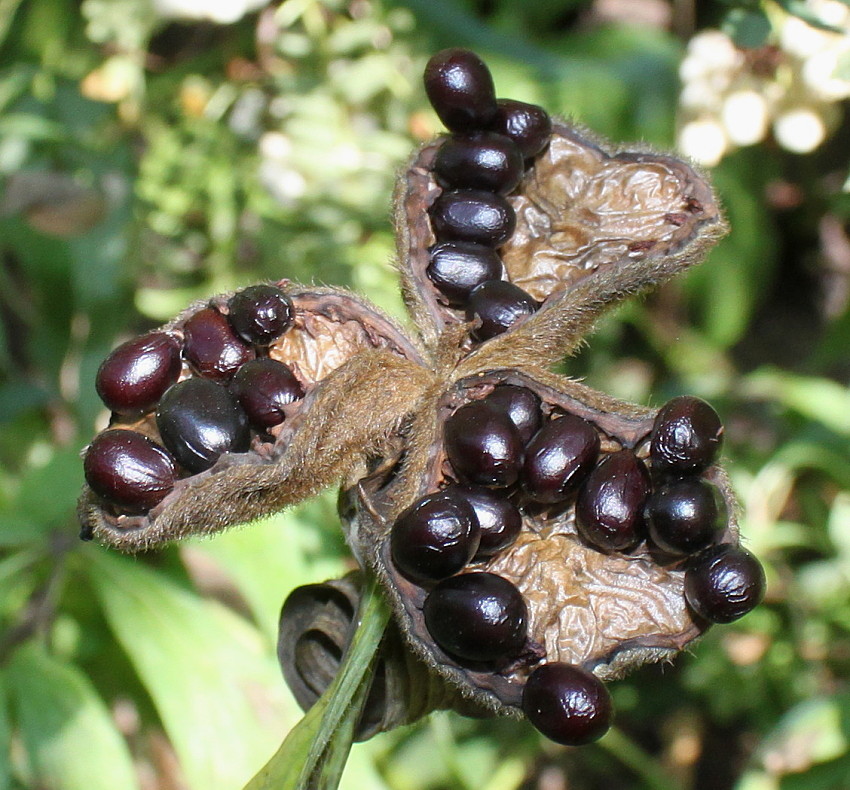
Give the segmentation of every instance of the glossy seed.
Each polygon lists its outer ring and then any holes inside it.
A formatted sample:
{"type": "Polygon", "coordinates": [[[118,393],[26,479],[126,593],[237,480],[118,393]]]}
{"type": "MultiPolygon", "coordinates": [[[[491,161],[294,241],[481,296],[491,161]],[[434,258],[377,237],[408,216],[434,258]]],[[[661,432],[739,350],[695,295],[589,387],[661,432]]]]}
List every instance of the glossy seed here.
{"type": "Polygon", "coordinates": [[[438,580],[459,572],[471,559],[478,547],[479,539],[479,528],[473,509],[466,499],[453,491],[440,491],[421,498],[399,515],[391,530],[391,555],[396,568],[408,578],[416,582],[438,580]]]}
{"type": "Polygon", "coordinates": [[[438,584],[425,600],[423,610],[426,627],[438,646],[447,653],[463,662],[506,663],[518,656],[526,643],[528,614],[524,599],[515,586],[503,577],[490,573],[466,573],[446,579],[438,584]]]}
{"type": "Polygon", "coordinates": [[[714,461],[722,444],[723,428],[719,417],[714,409],[703,400],[690,396],[680,396],[669,401],[659,410],[654,423],[650,444],[650,457],[654,466],[663,471],[678,473],[698,471],[706,468],[714,461]]]}
{"type": "Polygon", "coordinates": [[[499,99],[497,103],[497,112],[490,126],[492,130],[513,140],[520,150],[524,159],[536,156],[547,146],[552,133],[552,120],[548,113],[540,106],[507,99],[499,99]]]}
{"type": "Polygon", "coordinates": [[[523,443],[527,443],[540,427],[542,418],[541,409],[541,400],[535,393],[525,387],[505,384],[496,386],[484,401],[505,411],[516,427],[523,443]]]}
{"type": "Polygon", "coordinates": [[[496,248],[505,243],[513,234],[516,222],[515,212],[508,202],[502,196],[481,190],[461,189],[441,193],[429,210],[432,226],[438,242],[451,240],[472,242],[496,248]]]}
{"type": "Polygon", "coordinates": [[[285,418],[286,406],[304,397],[303,387],[287,365],[269,358],[261,358],[248,361],[239,369],[229,387],[243,409],[252,425],[259,430],[265,430],[283,422],[285,418]]]}
{"type": "Polygon", "coordinates": [[[505,332],[517,323],[535,312],[540,305],[528,293],[512,283],[505,281],[489,281],[478,287],[470,294],[466,311],[466,319],[477,324],[470,333],[475,340],[482,342],[505,332]]]}
{"type": "Polygon", "coordinates": [[[173,488],[177,474],[175,463],[169,454],[158,444],[144,435],[135,431],[114,429],[105,431],[97,436],[87,450],[84,460],[84,472],[87,483],[97,495],[128,513],[142,513],[151,509],[166,497],[173,488]]]}
{"type": "Polygon", "coordinates": [[[518,509],[510,500],[496,492],[484,487],[457,484],[447,488],[466,500],[473,508],[480,532],[480,542],[474,558],[480,559],[492,556],[513,543],[522,529],[522,517],[518,509]]]}
{"type": "Polygon", "coordinates": [[[181,370],[180,343],[174,336],[164,332],[154,332],[132,339],[119,346],[108,355],[99,368],[95,384],[97,392],[106,406],[115,412],[127,414],[150,412],[167,388],[177,381],[181,370]]]}
{"type": "Polygon", "coordinates": [[[434,172],[439,184],[448,189],[478,189],[505,195],[511,192],[518,186],[523,174],[524,160],[517,145],[510,138],[491,132],[470,135],[456,135],[445,140],[438,150],[434,163],[434,172]]]}
{"type": "Polygon", "coordinates": [[[426,273],[435,286],[453,306],[464,306],[471,292],[483,282],[501,279],[503,269],[502,262],[497,252],[493,248],[470,242],[452,241],[438,244],[431,248],[429,254],[429,262],[426,273]]]}
{"type": "Polygon", "coordinates": [[[448,129],[459,132],[482,130],[492,121],[496,112],[496,102],[493,80],[488,68],[478,56],[465,49],[454,48],[440,51],[430,58],[424,72],[424,83],[427,96],[437,114],[448,129]]]}
{"type": "Polygon", "coordinates": [[[716,623],[730,623],[745,615],[761,602],[764,595],[765,581],[764,571],[758,560],[749,552],[739,547],[725,544],[707,548],[689,560],[685,576],[685,598],[693,610],[704,619],[716,623]]]}
{"type": "Polygon", "coordinates": [[[467,482],[486,486],[501,487],[512,485],[516,481],[523,462],[523,444],[515,426],[504,412],[482,401],[473,401],[461,407],[446,420],[444,427],[445,448],[448,459],[456,473],[467,482]]]}
{"type": "Polygon", "coordinates": [[[250,436],[247,417],[235,399],[224,386],[208,379],[194,378],[179,382],[171,387],[161,399],[157,413],[157,425],[164,444],[181,465],[194,474],[210,468],[222,454],[229,452],[243,452],[248,450],[250,436]]]}
{"type": "Polygon", "coordinates": [[[651,540],[661,550],[674,555],[689,555],[709,545],[719,533],[718,491],[713,485],[697,477],[686,477],[664,483],[654,490],[647,503],[646,512],[647,524],[651,540]]]}
{"type": "Polygon", "coordinates": [[[576,525],[579,535],[592,546],[606,552],[631,550],[643,537],[643,510],[650,491],[649,475],[643,462],[629,450],[621,450],[606,456],[591,472],[581,487],[576,502],[576,525]]]}
{"type": "Polygon", "coordinates": [[[528,445],[522,475],[523,489],[531,499],[543,503],[556,503],[569,498],[579,487],[596,463],[600,448],[600,437],[591,424],[582,418],[569,414],[549,422],[541,428],[528,445]]]}
{"type": "Polygon", "coordinates": [[[532,725],[548,738],[562,745],[579,746],[595,741],[604,735],[610,727],[613,719],[613,707],[609,693],[602,682],[592,674],[579,667],[564,663],[554,662],[537,667],[530,675],[523,690],[522,709],[532,725]]]}
{"type": "Polygon", "coordinates": [[[207,378],[222,382],[228,382],[242,365],[255,356],[254,351],[237,336],[227,318],[213,308],[204,308],[189,318],[184,325],[184,356],[197,373],[207,378]]]}
{"type": "Polygon", "coordinates": [[[249,287],[235,294],[228,302],[228,319],[239,336],[247,342],[259,345],[268,345],[278,338],[292,325],[294,317],[294,308],[291,299],[280,289],[274,286],[262,284],[249,287]]]}

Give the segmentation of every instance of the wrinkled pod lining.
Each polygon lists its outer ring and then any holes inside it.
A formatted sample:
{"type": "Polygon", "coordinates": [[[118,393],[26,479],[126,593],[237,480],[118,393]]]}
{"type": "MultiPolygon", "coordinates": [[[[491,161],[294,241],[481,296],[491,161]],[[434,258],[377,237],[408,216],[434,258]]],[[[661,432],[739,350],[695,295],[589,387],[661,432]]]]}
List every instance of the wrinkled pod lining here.
{"type": "MultiPolygon", "coordinates": [[[[250,424],[250,445],[222,453],[207,469],[194,473],[174,462],[178,472],[170,490],[155,506],[134,513],[85,487],[78,507],[84,534],[126,550],[138,550],[194,533],[208,533],[267,514],[312,495],[340,477],[359,454],[371,450],[371,444],[391,431],[410,408],[430,377],[419,350],[396,325],[361,298],[337,289],[302,289],[284,281],[277,285],[291,301],[294,309],[290,326],[269,344],[250,347],[250,366],[257,365],[255,358],[281,363],[302,389],[303,396],[281,406],[278,424],[266,427],[250,424]],[[382,410],[369,407],[363,401],[381,392],[382,410]],[[330,425],[325,416],[336,413],[340,419],[330,425]]],[[[177,383],[200,382],[217,396],[225,388],[232,390],[242,368],[230,374],[231,378],[216,382],[198,372],[194,359],[186,359],[186,328],[200,314],[228,317],[229,294],[192,305],[158,331],[176,339],[182,350],[177,383]]],[[[142,413],[113,413],[108,430],[94,439],[93,448],[103,435],[125,436],[125,430],[159,444],[163,443],[155,411],[174,389],[170,386],[159,402],[142,413]]]]}
{"type": "MultiPolygon", "coordinates": [[[[516,227],[510,238],[498,248],[505,280],[523,289],[543,306],[539,313],[526,319],[529,333],[535,323],[564,325],[568,331],[555,334],[539,348],[535,360],[543,366],[571,352],[599,311],[630,294],[659,283],[700,260],[708,247],[728,230],[709,183],[681,160],[651,152],[616,152],[566,123],[555,122],[548,146],[530,162],[520,185],[506,198],[516,215],[516,227]],[[580,320],[558,314],[568,310],[570,301],[586,303],[580,320]],[[584,280],[594,281],[591,289],[580,288],[584,280]],[[593,301],[602,290],[606,299],[593,301]]],[[[444,191],[434,176],[434,163],[445,137],[420,148],[398,181],[395,198],[398,252],[405,300],[428,344],[433,346],[445,328],[468,320],[463,307],[450,302],[428,277],[429,255],[438,240],[427,213],[444,191]]],[[[463,347],[469,353],[477,344],[466,336],[463,347]]],[[[484,345],[509,343],[506,337],[484,345]]]]}
{"type": "MultiPolygon", "coordinates": [[[[284,677],[297,702],[306,713],[333,681],[355,630],[356,614],[363,588],[362,571],[353,571],[338,579],[299,587],[292,591],[283,604],[279,620],[278,657],[284,677]]],[[[381,643],[372,675],[372,684],[356,729],[356,741],[365,741],[377,734],[411,723],[438,709],[454,709],[468,716],[485,716],[489,712],[461,697],[459,691],[449,686],[410,651],[394,623],[390,623],[381,643]]]]}
{"type": "MultiPolygon", "coordinates": [[[[465,404],[483,400],[500,384],[532,390],[540,399],[543,424],[571,414],[591,424],[600,437],[600,460],[626,449],[647,465],[655,412],[611,399],[570,380],[538,370],[533,377],[513,371],[496,371],[457,383],[427,414],[421,412],[411,429],[411,445],[419,448],[419,463],[410,457],[387,465],[376,475],[361,481],[345,495],[349,540],[365,555],[382,578],[412,649],[433,669],[482,705],[501,712],[517,713],[526,676],[541,661],[579,665],[605,680],[618,678],[642,664],[671,657],[700,635],[709,624],[692,614],[684,599],[685,558],[666,555],[650,544],[643,533],[638,545],[625,552],[599,550],[577,533],[575,511],[576,493],[556,505],[540,505],[525,500],[521,486],[503,489],[522,512],[522,530],[513,543],[490,557],[473,559],[460,572],[486,572],[504,577],[520,591],[528,608],[528,638],[516,661],[497,668],[461,661],[436,644],[426,624],[422,609],[434,582],[413,581],[398,569],[391,550],[394,519],[411,503],[454,482],[458,476],[447,459],[443,431],[447,418],[465,404]]],[[[697,475],[716,489],[723,502],[722,522],[713,538],[716,543],[737,545],[737,506],[724,471],[714,464],[697,475]]]]}

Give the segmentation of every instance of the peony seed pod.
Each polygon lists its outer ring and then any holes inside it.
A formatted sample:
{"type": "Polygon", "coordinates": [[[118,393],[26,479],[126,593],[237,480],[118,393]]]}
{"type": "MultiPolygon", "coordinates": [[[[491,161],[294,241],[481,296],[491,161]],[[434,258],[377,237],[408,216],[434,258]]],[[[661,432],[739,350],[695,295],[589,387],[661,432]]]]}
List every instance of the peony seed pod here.
{"type": "MultiPolygon", "coordinates": [[[[528,715],[533,724],[559,742],[583,743],[601,736],[612,715],[601,683],[680,652],[714,623],[741,616],[759,601],[761,586],[742,603],[731,578],[731,560],[712,575],[704,571],[706,552],[739,558],[737,506],[726,475],[715,459],[722,430],[706,403],[682,412],[681,398],[656,411],[614,399],[551,370],[580,346],[598,317],[627,297],[662,283],[697,262],[727,228],[707,180],[677,158],[646,151],[616,151],[534,106],[496,99],[486,67],[474,54],[456,49],[436,56],[425,73],[430,96],[463,148],[462,167],[442,150],[445,136],[421,147],[399,176],[394,209],[401,290],[416,332],[413,337],[359,296],[343,291],[276,283],[285,311],[271,333],[240,332],[247,358],[267,357],[286,366],[293,378],[292,396],[254,405],[249,447],[236,443],[200,472],[181,467],[170,491],[141,515],[86,487],[79,505],[84,534],[131,551],[197,533],[208,533],[273,512],[341,481],[340,519],[361,574],[376,574],[395,612],[378,666],[378,683],[357,731],[364,738],[444,706],[471,714],[528,715]],[[718,515],[696,512],[692,519],[711,524],[710,542],[659,532],[660,510],[652,491],[670,481],[673,416],[690,430],[687,463],[671,466],[694,487],[709,487],[719,500],[718,515]],[[520,179],[491,183],[474,170],[489,159],[475,141],[492,142],[491,132],[508,134],[527,154],[520,179]],[[528,299],[528,310],[488,332],[471,295],[507,289],[528,299]],[[591,694],[600,710],[590,723],[577,722],[574,701],[591,694]],[[448,83],[444,63],[460,68],[461,81],[448,83]],[[496,512],[511,520],[504,530],[490,523],[496,512]],[[649,535],[645,527],[646,506],[655,520],[649,535]]],[[[301,588],[286,603],[281,620],[280,660],[298,701],[307,708],[330,683],[351,633],[358,584],[349,579],[301,588]]],[[[268,288],[229,294],[190,307],[162,329],[185,350],[180,382],[219,369],[217,357],[202,365],[183,341],[195,315],[240,328],[227,310],[253,315],[252,293],[269,293],[268,288]]],[[[146,414],[114,414],[110,428],[136,431],[159,443],[154,403],[146,414]]],[[[747,554],[747,572],[761,584],[757,561],[747,554]]],[[[227,372],[240,384],[239,366],[227,372]]]]}

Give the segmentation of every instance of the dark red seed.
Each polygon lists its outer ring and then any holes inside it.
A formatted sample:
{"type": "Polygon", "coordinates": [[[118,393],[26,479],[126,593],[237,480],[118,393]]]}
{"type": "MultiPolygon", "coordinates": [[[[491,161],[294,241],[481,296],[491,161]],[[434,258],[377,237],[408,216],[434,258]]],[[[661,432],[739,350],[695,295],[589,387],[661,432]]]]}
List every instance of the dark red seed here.
{"type": "Polygon", "coordinates": [[[696,613],[706,620],[716,623],[730,623],[745,615],[761,602],[764,595],[765,581],[764,569],[754,555],[742,548],[724,544],[707,548],[689,560],[685,576],[684,592],[687,602],[696,613]]]}
{"type": "Polygon", "coordinates": [[[466,500],[473,508],[480,529],[480,543],[474,559],[480,559],[492,556],[513,543],[521,531],[522,525],[522,517],[518,509],[510,500],[485,487],[455,484],[447,488],[466,500]]]}
{"type": "Polygon", "coordinates": [[[161,399],[156,418],[159,431],[166,448],[173,454],[179,464],[191,472],[198,473],[213,466],[221,455],[228,452],[245,452],[249,446],[250,434],[246,415],[235,399],[224,386],[208,379],[194,378],[181,381],[171,387],[161,399]]]}
{"type": "Polygon", "coordinates": [[[194,314],[184,325],[184,354],[187,360],[200,375],[221,382],[228,382],[240,367],[255,356],[254,351],[237,336],[226,317],[213,308],[206,308],[194,314]]]}
{"type": "Polygon", "coordinates": [[[523,442],[527,443],[540,428],[542,416],[541,411],[541,400],[536,394],[527,388],[513,385],[499,385],[483,400],[505,411],[516,426],[523,442]]]}
{"type": "Polygon", "coordinates": [[[536,156],[547,146],[552,133],[552,120],[548,113],[540,106],[507,99],[499,99],[497,103],[497,112],[490,126],[492,130],[513,140],[520,150],[524,159],[536,156]]]}
{"type": "Polygon", "coordinates": [[[132,339],[114,349],[101,364],[96,377],[96,389],[104,404],[114,412],[129,414],[146,412],[152,410],[166,389],[177,381],[181,370],[180,343],[174,336],[163,332],[155,332],[132,339]]]}
{"type": "Polygon", "coordinates": [[[303,387],[287,365],[269,358],[249,360],[239,369],[229,387],[248,417],[252,425],[259,430],[265,430],[283,422],[285,418],[285,407],[304,396],[303,387]]]}
{"type": "Polygon", "coordinates": [[[524,160],[517,145],[509,138],[491,131],[467,136],[456,135],[445,140],[438,151],[434,163],[434,172],[439,184],[448,189],[478,189],[505,195],[511,192],[519,185],[524,169],[524,160]]]}
{"type": "Polygon", "coordinates": [[[453,491],[442,491],[424,496],[401,513],[396,520],[391,531],[391,551],[393,562],[400,572],[413,581],[420,582],[442,579],[458,572],[468,563],[477,550],[479,541],[479,528],[473,509],[466,499],[453,491]]]}
{"type": "Polygon", "coordinates": [[[652,431],[650,446],[650,458],[654,466],[663,471],[678,473],[698,471],[708,467],[715,459],[722,444],[723,428],[719,417],[714,409],[703,400],[690,396],[680,396],[669,401],[658,411],[652,431]]]}
{"type": "Polygon", "coordinates": [[[548,738],[562,745],[575,746],[583,745],[597,740],[605,734],[610,727],[613,719],[613,707],[609,693],[602,682],[592,674],[579,667],[564,663],[554,662],[537,667],[530,675],[523,690],[522,709],[532,725],[548,738]]]}
{"type": "Polygon", "coordinates": [[[522,475],[523,488],[530,498],[540,503],[556,503],[569,498],[579,487],[596,463],[600,448],[600,438],[593,426],[584,419],[569,414],[549,422],[541,428],[528,445],[522,475]]]}
{"type": "Polygon", "coordinates": [[[490,573],[467,573],[443,580],[433,590],[424,601],[423,610],[426,627],[436,643],[442,650],[463,662],[508,663],[522,651],[527,639],[527,607],[518,589],[503,577],[490,573]]]}
{"type": "Polygon", "coordinates": [[[470,242],[453,241],[437,244],[430,249],[428,266],[426,271],[428,276],[435,286],[447,299],[451,305],[460,306],[465,304],[472,290],[487,281],[501,279],[503,270],[502,262],[497,252],[492,248],[470,242]]]}
{"type": "Polygon", "coordinates": [[[424,72],[424,83],[427,96],[437,114],[448,129],[459,132],[484,130],[496,114],[496,102],[493,80],[488,68],[478,56],[465,49],[454,48],[440,51],[429,59],[424,72]]]}
{"type": "Polygon", "coordinates": [[[247,342],[259,345],[268,345],[278,338],[292,325],[294,317],[294,308],[291,299],[280,289],[274,286],[262,284],[249,287],[235,294],[228,302],[228,319],[239,336],[247,342]]]}
{"type": "Polygon", "coordinates": [[[475,340],[482,342],[505,332],[517,323],[537,311],[540,304],[526,292],[512,283],[505,281],[489,281],[478,287],[470,294],[466,311],[466,319],[477,324],[470,333],[475,340]]]}
{"type": "Polygon", "coordinates": [[[433,230],[438,241],[468,241],[492,247],[498,247],[505,243],[513,234],[516,222],[515,212],[503,196],[480,190],[462,189],[443,192],[435,201],[429,210],[433,230]]]}
{"type": "Polygon", "coordinates": [[[87,450],[84,461],[84,472],[87,483],[97,495],[127,512],[140,513],[148,511],[164,499],[172,491],[177,475],[177,469],[171,456],[158,444],[144,435],[135,431],[114,429],[106,431],[97,436],[87,450]]]}
{"type": "Polygon", "coordinates": [[[718,491],[713,485],[697,477],[686,477],[664,483],[653,491],[647,503],[646,514],[649,535],[653,543],[663,551],[675,555],[687,555],[704,548],[714,541],[719,532],[719,522],[718,491]]]}
{"type": "Polygon", "coordinates": [[[447,419],[444,426],[445,448],[448,459],[456,473],[467,482],[494,487],[507,487],[516,481],[523,462],[523,445],[515,425],[504,412],[482,401],[475,401],[462,406],[447,419]]]}
{"type": "Polygon", "coordinates": [[[645,465],[629,449],[608,454],[591,472],[581,487],[576,502],[576,526],[581,538],[602,551],[624,551],[634,548],[643,537],[643,510],[650,491],[650,479],[645,465]]]}

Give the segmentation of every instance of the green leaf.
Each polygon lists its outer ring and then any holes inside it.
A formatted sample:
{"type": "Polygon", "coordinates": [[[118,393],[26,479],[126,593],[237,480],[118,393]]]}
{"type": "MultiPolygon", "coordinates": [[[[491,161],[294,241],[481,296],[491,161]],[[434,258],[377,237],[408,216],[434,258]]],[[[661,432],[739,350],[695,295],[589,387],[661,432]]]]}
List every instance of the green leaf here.
{"type": "Polygon", "coordinates": [[[8,708],[9,703],[5,677],[0,673],[0,790],[9,790],[11,779],[10,753],[11,747],[11,727],[8,708]]]}
{"type": "Polygon", "coordinates": [[[92,547],[88,557],[91,582],[102,605],[110,627],[128,655],[154,703],[176,751],[190,786],[198,790],[232,790],[243,785],[274,747],[280,735],[296,716],[294,703],[288,704],[276,660],[259,633],[228,609],[181,588],[165,577],[128,560],[92,547]]]}
{"type": "Polygon", "coordinates": [[[389,617],[389,610],[380,592],[377,581],[373,577],[365,587],[358,614],[358,627],[338,673],[332,684],[288,736],[273,757],[246,786],[243,790],[304,790],[315,787],[325,790],[333,790],[337,785],[354,733],[354,728],[371,681],[369,671],[389,617]]]}
{"type": "MultiPolygon", "coordinates": [[[[848,751],[848,722],[850,718],[850,695],[845,693],[827,697],[818,697],[806,700],[796,705],[782,717],[777,725],[758,749],[758,753],[764,762],[779,768],[779,773],[799,773],[804,776],[803,772],[819,764],[826,764],[846,756],[848,751]]],[[[830,785],[818,785],[825,788],[830,785]]],[[[798,784],[799,787],[810,785],[798,784]]]]}
{"type": "Polygon", "coordinates": [[[842,436],[850,436],[850,389],[835,382],[821,377],[801,375],[766,367],[758,370],[746,377],[744,387],[748,395],[771,399],[815,422],[819,422],[842,436]]]}
{"type": "Polygon", "coordinates": [[[129,751],[110,716],[106,706],[86,677],[75,666],[58,661],[33,643],[16,651],[7,667],[7,677],[18,729],[30,763],[33,779],[28,785],[46,790],[136,790],[139,786],[129,751]]]}
{"type": "Polygon", "coordinates": [[[840,34],[846,33],[842,28],[831,25],[823,21],[811,8],[805,0],[777,0],[777,3],[790,14],[796,16],[813,27],[823,30],[840,34]]]}
{"type": "Polygon", "coordinates": [[[762,46],[766,43],[771,32],[771,24],[765,13],[760,10],[748,10],[741,8],[737,8],[730,11],[726,16],[721,28],[732,38],[736,45],[742,48],[757,48],[762,46]]]}

